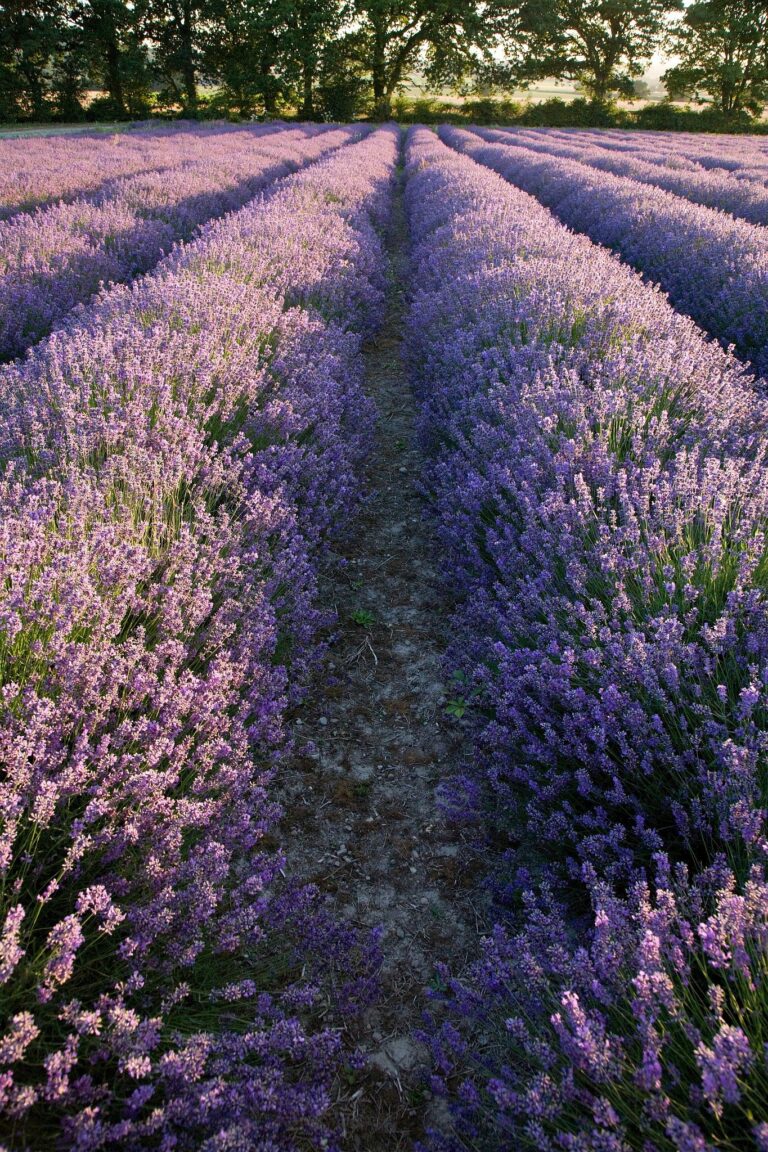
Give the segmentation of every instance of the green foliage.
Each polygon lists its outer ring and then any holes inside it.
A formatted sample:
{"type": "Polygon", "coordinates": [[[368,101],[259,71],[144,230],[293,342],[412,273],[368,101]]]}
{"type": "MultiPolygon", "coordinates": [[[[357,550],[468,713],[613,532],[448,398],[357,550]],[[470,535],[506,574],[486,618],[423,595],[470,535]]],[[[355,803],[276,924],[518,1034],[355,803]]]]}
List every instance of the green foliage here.
{"type": "Polygon", "coordinates": [[[448,701],[445,708],[446,714],[458,719],[462,719],[467,711],[468,703],[462,696],[448,701]]]}
{"type": "Polygon", "coordinates": [[[569,102],[555,97],[538,103],[485,98],[457,103],[424,98],[415,100],[400,98],[393,102],[392,117],[399,122],[428,124],[451,123],[459,125],[480,124],[533,127],[598,127],[637,128],[643,130],[768,134],[768,125],[758,123],[745,111],[737,117],[729,117],[713,108],[695,109],[676,106],[667,101],[649,104],[633,111],[580,99],[569,102]]]}
{"type": "Polygon", "coordinates": [[[57,50],[49,63],[48,73],[52,111],[55,118],[67,121],[79,121],[85,118],[82,101],[86,86],[87,55],[85,47],[76,29],[67,29],[68,34],[62,43],[57,44],[57,50]]]}
{"type": "MultiPolygon", "coordinates": [[[[147,49],[144,43],[140,9],[135,6],[129,8],[123,0],[77,0],[70,12],[70,19],[77,32],[82,52],[83,67],[87,73],[90,84],[101,86],[109,103],[105,110],[111,120],[145,115],[150,107],[151,74],[147,49]]],[[[89,108],[89,118],[95,118],[93,111],[89,108]]]]}
{"type": "Polygon", "coordinates": [[[673,45],[680,62],[665,73],[663,79],[671,96],[696,96],[705,92],[714,100],[720,114],[737,117],[744,112],[759,114],[768,101],[768,6],[764,0],[696,0],[686,10],[684,17],[677,27],[673,45]]]}
{"type": "Polygon", "coordinates": [[[490,125],[496,123],[512,123],[519,122],[525,111],[525,106],[522,102],[506,99],[498,100],[487,97],[465,100],[462,108],[467,117],[475,124],[482,125],[490,125]]]}
{"type": "MultiPolygon", "coordinates": [[[[334,105],[334,111],[351,110],[353,114],[358,91],[355,75],[344,56],[337,47],[341,30],[352,14],[351,0],[327,0],[321,3],[316,0],[293,0],[287,30],[281,41],[296,92],[300,116],[304,119],[318,119],[316,91],[319,73],[325,74],[324,99],[326,106],[334,105]]],[[[333,115],[327,115],[328,119],[339,118],[333,115]]]]}
{"type": "Polygon", "coordinates": [[[568,102],[555,98],[546,101],[528,104],[518,122],[523,125],[537,127],[581,127],[585,128],[626,126],[627,120],[626,114],[614,106],[581,98],[568,102]]]}
{"type": "Polygon", "coordinates": [[[479,694],[476,688],[470,688],[468,678],[462,670],[455,670],[450,677],[457,691],[457,695],[447,700],[445,707],[445,713],[456,719],[461,720],[476,700],[479,694]]]}
{"type": "Polygon", "coordinates": [[[102,118],[115,119],[145,115],[150,107],[151,79],[139,5],[128,6],[123,0],[39,0],[31,4],[13,0],[0,6],[0,121],[102,118]],[[91,109],[85,107],[84,94],[89,87],[101,87],[106,95],[91,109]]]}
{"type": "Polygon", "coordinates": [[[745,111],[729,115],[714,107],[707,107],[696,110],[686,107],[677,106],[667,101],[645,106],[632,114],[632,123],[639,128],[647,130],[698,132],[768,134],[768,126],[755,121],[753,117],[745,111]]]}
{"type": "Polygon", "coordinates": [[[670,14],[681,8],[681,0],[520,0],[514,7],[515,18],[510,28],[510,70],[523,83],[548,77],[566,78],[577,81],[588,96],[597,103],[607,102],[611,94],[634,96],[633,83],[665,37],[670,14]]]}
{"type": "Polygon", "coordinates": [[[85,119],[92,122],[110,122],[150,117],[155,106],[155,102],[150,92],[144,97],[137,95],[132,99],[128,107],[119,105],[108,95],[97,97],[90,102],[85,110],[85,119]]]}
{"type": "Polygon", "coordinates": [[[332,122],[346,122],[354,120],[368,109],[369,85],[364,78],[349,72],[338,76],[329,75],[321,79],[316,92],[316,109],[321,119],[332,122]]]}
{"type": "Polygon", "coordinates": [[[30,0],[0,0],[0,121],[134,119],[156,114],[246,119],[295,113],[304,119],[347,121],[363,116],[407,121],[576,127],[632,127],[718,131],[754,130],[750,117],[768,101],[768,4],[763,0],[692,0],[670,34],[671,21],[683,0],[430,0],[30,0]],[[698,112],[662,104],[628,113],[610,104],[614,95],[647,96],[640,74],[652,52],[672,43],[681,61],[665,75],[671,91],[682,96],[708,92],[717,107],[698,112]],[[548,76],[573,79],[586,98],[525,103],[504,97],[504,93],[548,76]],[[435,98],[405,99],[401,93],[415,71],[435,90],[451,88],[466,98],[460,103],[435,98]],[[84,94],[95,86],[104,93],[88,105],[84,94]]]}
{"type": "Polygon", "coordinates": [[[360,61],[356,61],[350,53],[346,37],[342,36],[328,42],[325,47],[320,65],[316,97],[317,112],[322,120],[342,122],[353,120],[361,115],[371,111],[371,91],[370,82],[360,61]]]}
{"type": "Polygon", "coordinates": [[[58,48],[58,32],[64,17],[64,11],[55,0],[26,3],[22,0],[7,0],[0,8],[0,120],[14,121],[22,119],[49,120],[56,115],[56,102],[47,69],[58,48]]]}
{"type": "Polygon", "coordinates": [[[222,89],[207,102],[212,115],[233,114],[246,118],[257,115],[275,115],[288,98],[288,83],[282,72],[279,49],[279,40],[287,18],[287,6],[280,0],[274,0],[263,5],[247,0],[238,0],[228,3],[223,0],[212,0],[208,7],[209,23],[201,35],[200,50],[205,73],[218,79],[222,89]]]}
{"type": "MultiPolygon", "coordinates": [[[[490,98],[467,99],[461,102],[443,101],[430,97],[413,99],[399,97],[392,102],[391,117],[398,122],[428,124],[452,123],[457,124],[512,125],[520,122],[526,105],[516,101],[490,98]]],[[[401,450],[405,443],[398,443],[401,450]]]]}
{"type": "Polygon", "coordinates": [[[535,103],[483,97],[479,99],[466,99],[462,103],[441,101],[428,98],[413,100],[399,98],[393,102],[392,115],[398,122],[433,124],[439,123],[565,127],[632,127],[634,114],[610,106],[579,99],[570,102],[557,98],[535,103]]]}
{"type": "Polygon", "coordinates": [[[459,106],[428,97],[413,99],[400,96],[393,100],[391,107],[391,117],[400,123],[410,123],[433,124],[447,122],[465,122],[465,117],[459,113],[459,106]]]}
{"type": "Polygon", "coordinates": [[[366,628],[370,628],[374,626],[376,622],[375,614],[365,609],[356,609],[351,614],[351,621],[358,626],[366,628]]]}
{"type": "Polygon", "coordinates": [[[374,107],[374,119],[386,119],[391,115],[392,103],[414,70],[420,69],[431,85],[461,84],[479,72],[484,61],[490,69],[494,50],[501,45],[507,5],[504,0],[491,0],[483,5],[465,0],[353,0],[354,18],[351,29],[343,41],[348,59],[370,78],[374,107]]]}
{"type": "Polygon", "coordinates": [[[198,82],[202,59],[202,35],[213,10],[209,0],[140,0],[141,7],[135,10],[140,14],[140,26],[153,43],[153,61],[164,83],[160,96],[161,102],[178,104],[186,117],[196,118],[198,114],[198,82]]]}

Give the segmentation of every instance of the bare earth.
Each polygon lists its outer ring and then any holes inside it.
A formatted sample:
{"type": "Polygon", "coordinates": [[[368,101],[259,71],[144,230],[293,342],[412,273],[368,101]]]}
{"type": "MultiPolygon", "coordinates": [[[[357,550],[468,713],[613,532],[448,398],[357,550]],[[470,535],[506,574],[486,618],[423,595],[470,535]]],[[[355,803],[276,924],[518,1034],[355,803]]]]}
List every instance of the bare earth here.
{"type": "Polygon", "coordinates": [[[399,196],[390,242],[392,273],[389,312],[384,328],[366,350],[368,388],[380,411],[376,448],[369,463],[369,499],[355,526],[355,537],[340,546],[325,575],[324,599],[338,611],[339,630],[322,680],[294,718],[295,739],[316,744],[316,754],[298,757],[283,777],[284,836],[289,875],[312,881],[330,895],[337,913],[362,928],[384,925],[382,997],[356,1038],[370,1059],[361,1081],[343,1093],[340,1108],[349,1152],[393,1152],[412,1147],[436,1105],[424,1088],[424,1052],[413,1041],[437,959],[449,962],[455,971],[475,952],[483,909],[457,831],[443,826],[434,789],[461,762],[464,742],[461,724],[445,712],[447,692],[442,664],[447,606],[435,565],[435,542],[417,489],[422,461],[414,441],[415,405],[401,360],[404,302],[400,287],[406,281],[406,236],[399,196]],[[340,570],[338,555],[348,561],[340,570]]]}

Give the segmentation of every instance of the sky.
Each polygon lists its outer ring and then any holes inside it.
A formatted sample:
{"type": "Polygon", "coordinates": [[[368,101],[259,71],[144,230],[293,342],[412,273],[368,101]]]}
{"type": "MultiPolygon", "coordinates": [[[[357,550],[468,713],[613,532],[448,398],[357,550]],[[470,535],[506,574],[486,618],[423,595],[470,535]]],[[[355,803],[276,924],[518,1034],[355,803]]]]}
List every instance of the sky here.
{"type": "Polygon", "coordinates": [[[645,73],[644,78],[650,82],[658,82],[662,73],[673,63],[673,58],[665,56],[660,53],[656,53],[645,73]]]}

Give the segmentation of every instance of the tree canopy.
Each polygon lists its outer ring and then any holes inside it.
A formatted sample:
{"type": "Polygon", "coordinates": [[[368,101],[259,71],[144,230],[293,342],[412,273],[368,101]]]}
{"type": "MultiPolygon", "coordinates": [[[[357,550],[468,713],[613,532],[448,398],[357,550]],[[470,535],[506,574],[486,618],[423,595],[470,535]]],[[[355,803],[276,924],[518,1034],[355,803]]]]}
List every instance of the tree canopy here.
{"type": "Polygon", "coordinates": [[[732,114],[742,111],[760,112],[768,99],[768,4],[763,0],[696,0],[687,7],[674,36],[674,48],[680,62],[664,74],[664,81],[671,95],[688,96],[710,95],[723,113],[732,114]]]}
{"type": "Polygon", "coordinates": [[[596,102],[605,102],[614,94],[634,95],[633,81],[641,75],[653,54],[667,35],[670,16],[680,8],[681,0],[521,0],[516,10],[513,41],[509,46],[509,56],[513,72],[522,83],[549,77],[576,81],[596,102]]]}
{"type": "Polygon", "coordinates": [[[574,80],[596,105],[606,105],[614,96],[642,94],[642,73],[655,50],[671,46],[679,60],[664,77],[673,96],[708,95],[725,115],[758,111],[768,99],[768,3],[764,0],[0,0],[0,119],[82,118],[89,103],[101,118],[141,116],[155,106],[195,117],[201,108],[243,116],[274,115],[289,106],[305,118],[349,118],[362,108],[378,117],[389,116],[395,96],[417,75],[433,90],[448,86],[462,91],[524,88],[545,78],[574,80]]]}

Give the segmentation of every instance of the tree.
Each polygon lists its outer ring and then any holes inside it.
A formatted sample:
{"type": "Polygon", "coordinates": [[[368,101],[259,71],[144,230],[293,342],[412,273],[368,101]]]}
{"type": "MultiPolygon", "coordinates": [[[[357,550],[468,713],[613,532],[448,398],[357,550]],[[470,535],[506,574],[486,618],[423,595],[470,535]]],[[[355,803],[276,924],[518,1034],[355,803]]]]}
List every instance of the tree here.
{"type": "Polygon", "coordinates": [[[0,119],[25,119],[46,120],[55,110],[51,90],[49,66],[56,53],[63,12],[56,0],[6,0],[0,7],[0,119]]]}
{"type": "Polygon", "coordinates": [[[66,120],[75,121],[83,119],[84,111],[82,100],[88,83],[88,59],[82,32],[71,20],[68,13],[63,12],[56,24],[56,35],[52,53],[46,68],[46,78],[54,114],[66,120]]]}
{"type": "Polygon", "coordinates": [[[281,42],[287,31],[288,0],[210,0],[207,11],[208,21],[201,37],[205,70],[212,77],[221,81],[228,103],[246,116],[262,111],[271,116],[276,114],[279,100],[287,95],[288,87],[282,68],[281,42]]]}
{"type": "Polygon", "coordinates": [[[221,80],[228,98],[241,113],[249,114],[262,109],[269,115],[275,115],[280,100],[294,100],[303,119],[317,118],[316,88],[319,75],[325,68],[330,49],[351,11],[343,0],[269,0],[265,3],[254,0],[208,0],[206,11],[207,22],[202,37],[204,63],[208,74],[221,80]]]}
{"type": "Polygon", "coordinates": [[[465,0],[355,0],[356,29],[346,38],[350,53],[370,75],[376,116],[386,118],[390,115],[393,96],[417,67],[423,67],[428,80],[434,83],[457,82],[477,68],[499,38],[500,7],[495,4],[470,3],[465,0]]]}
{"type": "Polygon", "coordinates": [[[371,89],[370,79],[360,58],[350,52],[347,37],[341,36],[329,41],[324,48],[315,94],[316,105],[321,119],[344,122],[354,119],[368,104],[371,89]]]}
{"type": "Polygon", "coordinates": [[[699,96],[703,91],[712,97],[725,115],[733,116],[744,110],[758,115],[768,100],[768,4],[763,0],[697,0],[687,8],[675,31],[674,48],[681,62],[667,71],[662,78],[671,97],[699,96]]]}
{"type": "Polygon", "coordinates": [[[73,9],[72,17],[82,31],[85,50],[88,54],[92,78],[103,86],[115,108],[117,115],[124,114],[125,108],[121,62],[120,32],[127,10],[121,0],[78,0],[73,9]]]}
{"type": "Polygon", "coordinates": [[[123,0],[75,0],[69,16],[73,26],[78,30],[81,50],[91,83],[98,85],[107,95],[99,101],[99,111],[117,118],[143,110],[146,106],[149,85],[148,62],[139,13],[134,5],[123,0]]]}
{"type": "Polygon", "coordinates": [[[303,119],[311,120],[316,118],[315,91],[317,80],[329,46],[338,36],[345,22],[351,15],[351,8],[347,3],[330,0],[292,0],[284,46],[290,72],[297,76],[300,95],[300,114],[303,119]]]}
{"type": "Polygon", "coordinates": [[[142,0],[141,6],[137,4],[137,11],[147,36],[153,41],[155,62],[167,81],[174,96],[180,101],[187,116],[196,119],[198,112],[198,73],[202,60],[202,37],[209,11],[208,0],[142,0]]]}
{"type": "Polygon", "coordinates": [[[680,9],[681,0],[523,0],[517,7],[512,48],[515,55],[512,66],[518,80],[524,83],[548,77],[576,80],[596,103],[605,103],[613,93],[633,96],[633,79],[640,75],[656,49],[667,36],[669,15],[680,9]]]}

